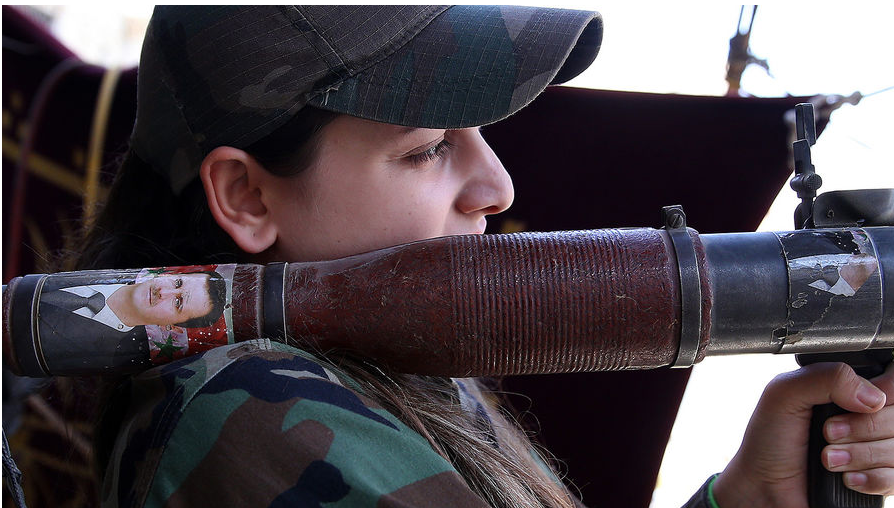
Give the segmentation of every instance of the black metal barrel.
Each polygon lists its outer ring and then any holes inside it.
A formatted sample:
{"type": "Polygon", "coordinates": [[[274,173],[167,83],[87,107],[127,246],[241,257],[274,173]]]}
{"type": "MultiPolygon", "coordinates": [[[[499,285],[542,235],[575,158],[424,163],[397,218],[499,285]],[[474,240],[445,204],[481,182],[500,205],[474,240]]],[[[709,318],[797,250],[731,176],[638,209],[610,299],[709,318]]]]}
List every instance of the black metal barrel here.
{"type": "Polygon", "coordinates": [[[705,247],[708,274],[713,294],[712,322],[707,355],[754,353],[787,353],[849,351],[894,347],[894,227],[874,227],[861,229],[818,229],[787,232],[705,234],[700,237],[705,247]]]}

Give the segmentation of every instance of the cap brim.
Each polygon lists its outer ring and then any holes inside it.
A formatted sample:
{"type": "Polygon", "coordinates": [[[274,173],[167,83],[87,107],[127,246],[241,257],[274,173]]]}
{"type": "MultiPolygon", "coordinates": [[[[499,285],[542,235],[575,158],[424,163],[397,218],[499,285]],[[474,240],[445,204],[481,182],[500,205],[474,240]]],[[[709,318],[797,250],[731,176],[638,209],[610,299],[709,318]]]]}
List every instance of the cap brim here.
{"type": "Polygon", "coordinates": [[[387,57],[311,99],[310,104],[325,109],[382,122],[423,128],[460,128],[489,124],[507,117],[527,105],[549,85],[567,81],[581,72],[593,61],[600,48],[602,36],[602,19],[596,12],[523,7],[465,5],[452,7],[436,17],[409,42],[387,57]]]}

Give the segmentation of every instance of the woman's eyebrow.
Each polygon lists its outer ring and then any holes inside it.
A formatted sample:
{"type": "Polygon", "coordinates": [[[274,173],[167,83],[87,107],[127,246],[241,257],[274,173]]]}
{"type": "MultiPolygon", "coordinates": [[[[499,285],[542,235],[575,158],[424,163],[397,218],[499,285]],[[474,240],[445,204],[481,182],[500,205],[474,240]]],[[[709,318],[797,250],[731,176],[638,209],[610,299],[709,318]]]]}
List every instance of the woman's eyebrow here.
{"type": "Polygon", "coordinates": [[[420,130],[420,128],[414,127],[403,126],[399,126],[398,134],[402,137],[404,137],[409,135],[415,132],[420,130]]]}
{"type": "MultiPolygon", "coordinates": [[[[398,126],[398,135],[405,136],[413,133],[417,131],[421,130],[421,128],[415,127],[402,126],[398,126]]],[[[484,130],[485,126],[481,125],[482,126],[473,127],[479,132],[484,130]]]]}

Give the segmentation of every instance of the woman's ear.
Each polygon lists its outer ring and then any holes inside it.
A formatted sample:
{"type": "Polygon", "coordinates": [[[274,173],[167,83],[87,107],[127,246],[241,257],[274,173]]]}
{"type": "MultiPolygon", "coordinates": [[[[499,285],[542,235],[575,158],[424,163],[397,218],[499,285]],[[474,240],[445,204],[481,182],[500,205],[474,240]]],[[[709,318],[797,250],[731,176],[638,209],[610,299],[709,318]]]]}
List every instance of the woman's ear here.
{"type": "Polygon", "coordinates": [[[256,254],[269,248],[276,241],[276,228],[265,202],[262,183],[265,179],[266,170],[252,157],[242,150],[226,146],[214,148],[204,159],[200,168],[200,175],[211,213],[220,227],[227,232],[239,247],[247,253],[256,254]]]}

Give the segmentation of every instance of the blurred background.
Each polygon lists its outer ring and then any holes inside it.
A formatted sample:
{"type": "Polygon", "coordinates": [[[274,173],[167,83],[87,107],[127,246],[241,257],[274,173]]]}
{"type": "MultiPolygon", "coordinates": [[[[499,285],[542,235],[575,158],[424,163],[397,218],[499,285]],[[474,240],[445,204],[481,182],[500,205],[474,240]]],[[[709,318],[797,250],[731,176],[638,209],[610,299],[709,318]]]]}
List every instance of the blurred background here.
{"type": "MultiPolygon", "coordinates": [[[[599,10],[605,21],[604,45],[594,65],[567,85],[598,89],[685,95],[783,97],[788,95],[825,96],[830,121],[812,151],[814,164],[824,183],[822,190],[894,187],[894,65],[894,37],[889,27],[894,8],[887,3],[780,5],[753,7],[722,4],[645,6],[622,2],[601,3],[563,2],[563,7],[599,10]],[[740,79],[728,80],[732,37],[738,33],[736,65],[743,66],[740,79]]],[[[792,357],[763,355],[707,359],[693,369],[661,467],[651,504],[653,508],[680,506],[709,475],[720,471],[735,453],[749,417],[765,384],[777,374],[797,367],[792,357]]],[[[22,11],[46,26],[81,59],[105,67],[132,68],[138,61],[140,44],[152,7],[141,3],[117,2],[92,7],[87,4],[25,7],[22,11]]],[[[759,229],[763,230],[790,230],[797,198],[789,186],[783,187],[759,229]]],[[[13,96],[3,106],[4,132],[11,119],[8,112],[19,106],[13,96]]],[[[663,136],[643,124],[641,133],[646,144],[651,136],[663,136]]],[[[689,216],[689,226],[699,229],[699,216],[689,216]]],[[[717,160],[716,171],[724,172],[724,160],[717,160]]],[[[593,457],[599,461],[611,461],[612,457],[593,457]]]]}

